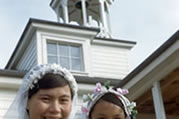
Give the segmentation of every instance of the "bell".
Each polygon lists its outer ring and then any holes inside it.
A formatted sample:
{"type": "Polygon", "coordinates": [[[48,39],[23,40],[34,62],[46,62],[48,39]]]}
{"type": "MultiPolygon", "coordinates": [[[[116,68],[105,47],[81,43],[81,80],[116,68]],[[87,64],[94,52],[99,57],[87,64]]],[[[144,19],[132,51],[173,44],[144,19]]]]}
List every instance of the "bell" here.
{"type": "MultiPolygon", "coordinates": [[[[79,1],[77,3],[76,1],[75,7],[78,9],[82,9],[82,3],[83,2],[79,1]]],[[[89,5],[89,4],[86,0],[85,3],[87,9],[89,5]]]]}

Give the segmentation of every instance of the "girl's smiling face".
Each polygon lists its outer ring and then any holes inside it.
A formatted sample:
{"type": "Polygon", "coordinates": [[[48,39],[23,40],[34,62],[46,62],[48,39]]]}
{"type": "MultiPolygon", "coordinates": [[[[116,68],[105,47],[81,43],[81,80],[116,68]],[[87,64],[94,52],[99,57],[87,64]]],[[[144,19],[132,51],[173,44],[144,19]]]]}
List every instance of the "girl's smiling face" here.
{"type": "Polygon", "coordinates": [[[27,104],[27,108],[29,115],[30,119],[68,119],[69,116],[72,109],[72,98],[70,89],[68,85],[64,85],[66,86],[54,88],[48,89],[41,89],[28,100],[27,104]]]}
{"type": "Polygon", "coordinates": [[[91,119],[125,119],[125,114],[122,108],[112,103],[102,100],[101,100],[98,102],[97,103],[93,109],[93,111],[91,113],[91,119]]]}

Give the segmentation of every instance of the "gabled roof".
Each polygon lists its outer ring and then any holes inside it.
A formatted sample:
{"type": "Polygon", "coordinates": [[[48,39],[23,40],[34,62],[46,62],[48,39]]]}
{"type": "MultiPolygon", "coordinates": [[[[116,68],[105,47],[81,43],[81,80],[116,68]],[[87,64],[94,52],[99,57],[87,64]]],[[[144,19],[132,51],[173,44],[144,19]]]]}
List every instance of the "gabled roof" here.
{"type": "Polygon", "coordinates": [[[122,80],[119,84],[118,82],[118,87],[122,87],[131,80],[145,68],[150,64],[156,59],[164,52],[175,43],[179,40],[179,30],[175,33],[168,39],[170,40],[168,40],[162,45],[153,53],[145,60],[137,67],[123,79],[123,82],[122,80]]]}
{"type": "Polygon", "coordinates": [[[117,87],[128,88],[130,93],[129,93],[128,97],[132,100],[134,100],[137,104],[137,109],[140,113],[155,114],[153,100],[153,95],[151,90],[153,87],[154,83],[159,82],[162,96],[163,102],[165,109],[167,115],[179,115],[179,103],[178,99],[179,95],[179,46],[179,31],[178,31],[170,38],[150,56],[142,63],[135,69],[130,73],[119,83],[117,87]]]}
{"type": "Polygon", "coordinates": [[[23,32],[17,45],[10,58],[10,59],[5,67],[5,69],[8,69],[12,60],[14,60],[16,54],[17,56],[17,51],[18,51],[20,46],[25,42],[27,42],[27,38],[26,40],[25,37],[29,32],[30,35],[34,33],[37,28],[43,26],[41,25],[46,25],[54,27],[59,27],[60,29],[60,27],[64,28],[75,29],[73,30],[80,33],[80,29],[81,31],[84,30],[82,31],[94,32],[98,33],[99,31],[99,29],[90,27],[86,27],[74,25],[68,24],[64,24],[56,22],[49,21],[45,20],[35,19],[30,18],[26,26],[24,31],[23,32]],[[34,26],[32,25],[35,24],[34,26]],[[40,24],[39,26],[37,25],[40,24]],[[35,26],[36,25],[38,26],[35,26]]]}
{"type": "MultiPolygon", "coordinates": [[[[91,35],[99,33],[100,30],[97,28],[91,27],[87,27],[75,25],[69,24],[65,24],[57,22],[48,21],[46,20],[34,19],[30,18],[28,22],[25,28],[25,29],[22,34],[18,43],[6,66],[5,65],[5,69],[9,69],[10,66],[11,68],[12,62],[14,62],[16,59],[18,55],[19,57],[20,53],[18,52],[23,52],[20,48],[21,46],[25,47],[24,43],[25,44],[28,45],[29,40],[26,38],[29,37],[39,28],[40,29],[45,29],[53,27],[58,28],[63,28],[72,29],[72,32],[80,33],[83,34],[79,31],[84,31],[83,35],[89,33],[91,35]]],[[[116,42],[123,44],[124,44],[128,47],[132,48],[136,43],[136,42],[124,40],[119,40],[110,38],[101,38],[94,36],[94,39],[97,40],[101,41],[102,39],[105,43],[105,41],[117,43],[116,42]]]]}

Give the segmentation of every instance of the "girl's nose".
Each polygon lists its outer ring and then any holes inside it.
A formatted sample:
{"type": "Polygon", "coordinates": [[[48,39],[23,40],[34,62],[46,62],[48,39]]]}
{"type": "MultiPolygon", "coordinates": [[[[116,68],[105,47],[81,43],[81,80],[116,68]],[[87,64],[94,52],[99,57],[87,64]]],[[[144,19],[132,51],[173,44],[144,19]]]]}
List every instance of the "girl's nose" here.
{"type": "Polygon", "coordinates": [[[62,106],[57,102],[53,102],[50,106],[50,112],[53,113],[61,113],[61,112],[62,108],[61,110],[62,106]]]}

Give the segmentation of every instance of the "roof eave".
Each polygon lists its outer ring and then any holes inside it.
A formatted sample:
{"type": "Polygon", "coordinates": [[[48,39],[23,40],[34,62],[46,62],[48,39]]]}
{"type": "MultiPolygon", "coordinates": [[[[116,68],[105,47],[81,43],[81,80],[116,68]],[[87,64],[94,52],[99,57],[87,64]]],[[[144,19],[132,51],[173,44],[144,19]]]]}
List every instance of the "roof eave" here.
{"type": "Polygon", "coordinates": [[[169,40],[168,40],[160,47],[145,60],[137,67],[123,79],[124,80],[117,85],[120,87],[122,87],[134,77],[138,74],[145,68],[150,64],[157,58],[158,58],[158,56],[164,52],[179,39],[179,29],[175,34],[170,37],[169,40]]]}
{"type": "Polygon", "coordinates": [[[178,31],[168,40],[157,50],[150,56],[140,65],[124,78],[117,86],[117,87],[126,88],[130,90],[129,98],[133,100],[152,87],[152,86],[154,82],[162,80],[166,75],[174,70],[178,67],[179,67],[179,44],[179,31],[178,31]]]}
{"type": "Polygon", "coordinates": [[[13,61],[15,57],[16,54],[17,56],[17,52],[19,48],[22,44],[23,41],[24,43],[24,38],[28,33],[26,32],[31,32],[31,33],[35,31],[38,27],[33,24],[43,24],[50,25],[56,27],[54,26],[60,27],[64,27],[74,29],[85,30],[91,32],[91,34],[96,34],[100,31],[99,30],[98,28],[92,28],[79,26],[75,25],[67,24],[63,24],[55,22],[44,20],[30,18],[26,26],[24,31],[23,32],[17,45],[10,58],[10,59],[5,67],[5,69],[11,69],[12,65],[13,65],[13,61]]]}

